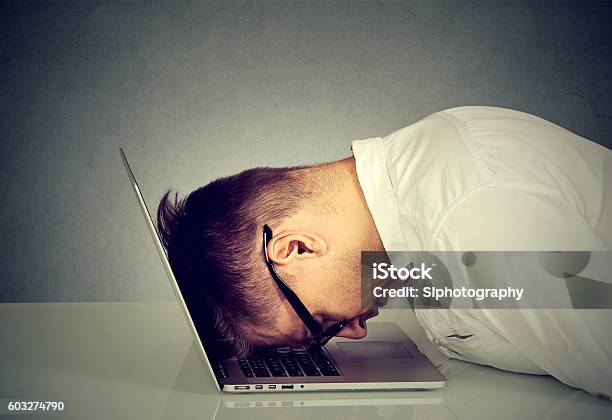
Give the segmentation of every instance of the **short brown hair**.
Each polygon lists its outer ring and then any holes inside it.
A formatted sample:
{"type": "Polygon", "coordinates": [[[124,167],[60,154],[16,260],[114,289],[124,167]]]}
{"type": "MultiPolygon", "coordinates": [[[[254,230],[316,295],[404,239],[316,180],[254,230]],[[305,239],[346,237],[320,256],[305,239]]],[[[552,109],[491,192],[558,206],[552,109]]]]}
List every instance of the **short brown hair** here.
{"type": "Polygon", "coordinates": [[[255,347],[245,332],[245,321],[254,326],[272,325],[275,318],[273,308],[281,303],[281,297],[264,264],[261,245],[263,224],[269,224],[273,230],[283,219],[293,215],[309,195],[302,182],[294,173],[297,168],[255,168],[227,177],[216,180],[192,192],[185,198],[179,200],[177,192],[170,200],[171,189],[167,191],[160,202],[157,213],[157,225],[174,273],[195,324],[209,352],[215,357],[244,356],[255,347]]]}

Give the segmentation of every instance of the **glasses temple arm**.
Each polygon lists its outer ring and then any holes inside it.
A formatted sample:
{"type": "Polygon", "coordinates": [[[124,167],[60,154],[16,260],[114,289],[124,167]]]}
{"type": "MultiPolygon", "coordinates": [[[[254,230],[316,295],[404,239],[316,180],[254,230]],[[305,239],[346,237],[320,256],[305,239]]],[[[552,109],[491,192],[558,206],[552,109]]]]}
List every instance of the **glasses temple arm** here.
{"type": "MultiPolygon", "coordinates": [[[[319,323],[314,319],[310,313],[303,304],[297,297],[290,287],[278,276],[274,276],[277,284],[282,290],[285,296],[293,308],[314,337],[322,333],[322,329],[319,323]]],[[[271,270],[274,270],[273,266],[271,270]]]]}
{"type": "Polygon", "coordinates": [[[273,264],[268,258],[267,253],[267,244],[266,231],[264,228],[264,247],[263,249],[265,261],[273,278],[295,311],[304,323],[314,338],[318,336],[322,333],[322,327],[313,317],[294,292],[277,273],[273,264]]]}

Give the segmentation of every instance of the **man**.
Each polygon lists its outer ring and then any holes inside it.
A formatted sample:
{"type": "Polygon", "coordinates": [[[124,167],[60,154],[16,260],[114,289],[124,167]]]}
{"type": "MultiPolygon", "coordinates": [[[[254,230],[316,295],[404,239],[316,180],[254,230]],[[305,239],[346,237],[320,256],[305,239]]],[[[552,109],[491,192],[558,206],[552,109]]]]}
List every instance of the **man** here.
{"type": "MultiPolygon", "coordinates": [[[[385,137],[354,141],[350,158],[321,165],[280,169],[256,168],[210,183],[181,200],[164,195],[158,210],[158,225],[177,279],[196,309],[207,341],[220,354],[242,355],[257,347],[309,341],[313,336],[271,278],[262,250],[263,228],[268,224],[272,233],[266,248],[267,258],[324,330],[346,319],[346,325],[336,335],[356,339],[366,336],[366,320],[378,313],[360,306],[360,251],[451,250],[608,250],[612,244],[612,152],[539,117],[503,108],[469,106],[441,111],[385,137]]],[[[448,356],[518,372],[553,375],[565,383],[599,395],[612,395],[612,334],[607,333],[610,311],[498,310],[414,310],[429,339],[448,356]]]]}

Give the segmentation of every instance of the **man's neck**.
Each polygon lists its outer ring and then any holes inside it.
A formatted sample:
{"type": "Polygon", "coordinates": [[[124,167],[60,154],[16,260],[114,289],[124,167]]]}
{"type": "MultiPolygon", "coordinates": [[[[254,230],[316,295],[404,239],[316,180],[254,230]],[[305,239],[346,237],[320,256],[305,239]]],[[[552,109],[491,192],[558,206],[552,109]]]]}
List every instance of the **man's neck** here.
{"type": "Polygon", "coordinates": [[[354,157],[349,157],[341,160],[310,167],[298,169],[295,175],[303,180],[312,188],[310,192],[311,198],[301,211],[283,222],[278,229],[306,229],[314,231],[323,236],[329,245],[341,247],[349,245],[354,249],[363,250],[380,251],[384,248],[360,185],[357,175],[354,157]]]}
{"type": "Polygon", "coordinates": [[[351,229],[357,236],[355,239],[360,241],[362,250],[384,250],[383,245],[357,176],[356,166],[354,156],[349,157],[323,166],[324,170],[328,172],[326,175],[331,177],[332,182],[341,184],[333,198],[334,204],[338,210],[336,220],[339,225],[351,229]]]}

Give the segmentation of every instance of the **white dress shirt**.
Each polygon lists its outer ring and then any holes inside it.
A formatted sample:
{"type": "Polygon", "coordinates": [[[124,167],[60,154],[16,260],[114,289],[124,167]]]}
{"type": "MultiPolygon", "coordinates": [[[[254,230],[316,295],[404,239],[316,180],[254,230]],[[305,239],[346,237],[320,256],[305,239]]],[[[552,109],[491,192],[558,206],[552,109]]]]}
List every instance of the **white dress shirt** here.
{"type": "MultiPolygon", "coordinates": [[[[352,143],[358,178],[386,251],[489,251],[612,250],[612,151],[541,118],[526,113],[497,107],[467,106],[437,112],[386,137],[357,140],[352,143]]],[[[415,315],[428,337],[447,356],[517,372],[551,375],[571,386],[584,389],[596,395],[612,396],[612,310],[490,309],[416,309],[415,315]]]]}

